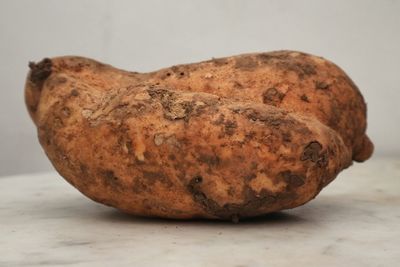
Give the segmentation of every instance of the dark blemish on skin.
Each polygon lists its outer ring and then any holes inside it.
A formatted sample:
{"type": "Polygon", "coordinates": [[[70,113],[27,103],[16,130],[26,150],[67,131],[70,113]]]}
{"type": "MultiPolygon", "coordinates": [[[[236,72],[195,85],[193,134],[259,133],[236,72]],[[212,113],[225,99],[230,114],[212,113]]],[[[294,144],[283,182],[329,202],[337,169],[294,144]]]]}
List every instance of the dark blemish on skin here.
{"type": "Polygon", "coordinates": [[[271,62],[275,57],[272,55],[268,53],[261,53],[256,56],[257,58],[260,62],[260,63],[265,64],[270,64],[271,62]]]}
{"type": "MultiPolygon", "coordinates": [[[[213,103],[208,101],[204,101],[204,102],[200,104],[196,103],[196,100],[194,100],[190,102],[191,109],[189,114],[187,114],[191,116],[189,117],[201,116],[211,105],[210,114],[214,114],[213,113],[215,110],[216,103],[213,103]]],[[[185,119],[187,119],[188,122],[189,116],[185,119]]]]}
{"type": "MultiPolygon", "coordinates": [[[[139,114],[144,113],[146,110],[146,105],[142,103],[137,103],[135,104],[134,104],[130,106],[128,105],[130,104],[125,104],[121,106],[121,105],[118,107],[127,108],[128,106],[130,107],[132,112],[135,112],[136,110],[137,114],[139,114]]],[[[119,110],[117,109],[116,109],[114,110],[119,110]]]]}
{"type": "Polygon", "coordinates": [[[120,191],[121,191],[122,187],[120,183],[119,179],[120,178],[115,175],[114,171],[110,170],[104,170],[100,172],[103,178],[104,178],[103,180],[106,186],[108,186],[115,190],[120,191]]]}
{"type": "Polygon", "coordinates": [[[154,182],[155,180],[159,180],[161,177],[161,180],[164,176],[164,175],[157,172],[144,171],[143,173],[143,177],[150,180],[154,182]]]}
{"type": "Polygon", "coordinates": [[[85,165],[84,164],[80,164],[79,166],[79,170],[81,174],[83,179],[87,179],[88,177],[88,167],[85,165]]]}
{"type": "Polygon", "coordinates": [[[273,87],[272,88],[268,88],[262,95],[263,99],[263,103],[271,105],[276,106],[281,103],[283,99],[285,96],[286,95],[280,92],[280,91],[273,87]]]}
{"type": "Polygon", "coordinates": [[[238,81],[234,81],[233,86],[235,87],[233,88],[239,89],[243,89],[243,85],[239,82],[238,81]]]}
{"type": "Polygon", "coordinates": [[[220,164],[220,159],[219,157],[215,155],[199,154],[198,159],[201,162],[206,164],[211,167],[212,167],[216,166],[220,164]]]}
{"type": "Polygon", "coordinates": [[[327,152],[323,153],[322,153],[319,158],[317,162],[317,165],[320,167],[326,167],[328,164],[328,156],[327,152]]]}
{"type": "Polygon", "coordinates": [[[149,188],[148,184],[147,186],[147,181],[145,182],[140,179],[136,177],[134,178],[133,191],[135,193],[147,192],[151,191],[151,187],[149,188]]]}
{"type": "Polygon", "coordinates": [[[181,66],[173,66],[170,68],[171,70],[179,79],[184,77],[186,73],[182,70],[188,70],[187,66],[183,65],[179,65],[181,66]]]}
{"type": "Polygon", "coordinates": [[[196,184],[198,184],[202,182],[203,180],[204,179],[200,176],[195,176],[193,182],[196,184]]]}
{"type": "Polygon", "coordinates": [[[226,134],[230,136],[234,134],[235,130],[237,127],[237,123],[234,121],[227,120],[225,123],[225,127],[224,129],[226,134]]]}
{"type": "Polygon", "coordinates": [[[315,83],[315,88],[317,89],[324,90],[328,89],[330,85],[327,83],[322,81],[318,81],[316,82],[315,83]]]}
{"type": "Polygon", "coordinates": [[[235,59],[235,68],[240,69],[246,71],[250,71],[255,69],[258,65],[258,61],[257,61],[251,56],[240,56],[235,59]]]}
{"type": "Polygon", "coordinates": [[[258,120],[263,121],[265,119],[264,116],[263,116],[255,111],[253,112],[251,112],[247,114],[247,118],[251,120],[252,121],[256,121],[258,120]]]}
{"type": "Polygon", "coordinates": [[[307,95],[303,94],[300,98],[302,101],[309,103],[310,102],[307,96],[307,95]]]}
{"type": "MultiPolygon", "coordinates": [[[[244,198],[243,203],[238,204],[236,203],[227,203],[222,206],[220,205],[214,200],[206,195],[202,190],[201,186],[203,179],[198,180],[198,175],[197,177],[192,178],[187,186],[187,189],[192,196],[194,201],[203,207],[206,212],[217,217],[221,219],[229,220],[238,222],[240,217],[244,217],[253,216],[258,214],[258,209],[266,205],[270,205],[276,201],[276,197],[272,195],[272,193],[264,189],[257,193],[253,190],[250,187],[246,186],[244,192],[244,198]]],[[[294,198],[296,196],[292,194],[294,198]]]]}
{"type": "Polygon", "coordinates": [[[289,133],[291,132],[283,132],[282,135],[282,140],[285,142],[291,142],[292,138],[291,134],[289,133]]]}
{"type": "Polygon", "coordinates": [[[287,184],[288,189],[292,188],[296,188],[301,186],[305,184],[305,180],[304,176],[292,173],[291,171],[284,171],[279,174],[283,177],[284,180],[287,184]]]}
{"type": "MultiPolygon", "coordinates": [[[[246,115],[248,119],[255,122],[256,121],[260,121],[268,125],[279,127],[283,122],[283,120],[281,118],[270,115],[266,113],[262,113],[258,111],[249,109],[249,110],[246,111],[246,115]]],[[[289,121],[286,122],[289,123],[289,121]]]]}
{"type": "Polygon", "coordinates": [[[229,188],[227,192],[229,196],[234,196],[235,191],[234,187],[229,187],[229,188]]]}
{"type": "Polygon", "coordinates": [[[212,122],[214,125],[219,125],[223,123],[224,123],[225,116],[223,115],[225,114],[220,114],[217,120],[216,120],[212,122]]]}
{"type": "Polygon", "coordinates": [[[201,186],[203,179],[198,178],[202,176],[193,177],[187,186],[188,190],[192,196],[193,200],[197,203],[203,207],[206,212],[219,218],[227,220],[232,220],[232,215],[237,214],[236,210],[241,208],[241,206],[237,204],[225,204],[224,206],[220,206],[216,201],[210,198],[202,191],[201,186]]]}
{"type": "Polygon", "coordinates": [[[172,154],[169,154],[168,157],[169,160],[175,161],[176,160],[176,156],[172,154]]]}
{"type": "MultiPolygon", "coordinates": [[[[212,203],[210,202],[209,201],[204,193],[200,191],[197,191],[193,193],[194,198],[196,202],[212,203]]],[[[212,206],[209,204],[204,204],[207,205],[212,206]]]]}
{"type": "Polygon", "coordinates": [[[255,139],[256,135],[257,135],[256,132],[252,131],[248,132],[246,132],[245,135],[245,141],[247,141],[247,142],[251,140],[255,139]]]}
{"type": "Polygon", "coordinates": [[[72,69],[73,71],[77,72],[81,72],[84,67],[85,66],[81,63],[77,63],[79,64],[73,66],[72,69]]]}
{"type": "Polygon", "coordinates": [[[310,160],[313,162],[317,162],[320,156],[319,154],[322,149],[322,145],[318,142],[316,141],[312,141],[314,142],[310,142],[305,148],[301,157],[301,161],[310,160]]]}
{"type": "Polygon", "coordinates": [[[250,181],[256,178],[258,176],[256,174],[252,173],[252,174],[247,175],[243,178],[247,181],[250,181]]]}
{"type": "Polygon", "coordinates": [[[256,56],[261,64],[265,64],[272,65],[284,71],[292,71],[296,73],[300,79],[304,79],[305,76],[309,76],[317,74],[315,68],[312,64],[302,63],[308,56],[308,55],[300,53],[300,57],[293,57],[290,52],[282,51],[281,52],[263,53],[256,56]]]}
{"type": "Polygon", "coordinates": [[[256,56],[260,61],[261,63],[265,64],[269,64],[273,62],[275,60],[286,60],[290,58],[290,57],[289,53],[285,52],[271,52],[269,53],[263,53],[259,54],[256,56]]]}
{"type": "Polygon", "coordinates": [[[279,197],[280,201],[284,202],[289,201],[291,202],[294,201],[298,200],[298,193],[297,195],[296,190],[294,190],[291,188],[286,188],[286,191],[279,193],[277,197],[279,197]]]}
{"type": "Polygon", "coordinates": [[[312,135],[312,131],[307,127],[304,126],[306,125],[302,125],[302,126],[296,129],[297,130],[295,131],[301,135],[305,136],[309,136],[312,135]]]}
{"type": "Polygon", "coordinates": [[[145,151],[143,154],[144,158],[148,160],[150,159],[150,161],[152,157],[152,153],[149,151],[145,151]]]}
{"type": "Polygon", "coordinates": [[[78,96],[79,96],[79,92],[75,89],[72,89],[70,95],[75,97],[78,96]]]}
{"type": "Polygon", "coordinates": [[[189,191],[192,195],[195,201],[201,204],[206,207],[210,206],[214,206],[211,204],[207,202],[209,202],[206,196],[200,189],[201,183],[203,182],[203,178],[200,176],[196,176],[192,178],[187,187],[189,191]]]}
{"type": "Polygon", "coordinates": [[[114,171],[110,170],[105,170],[103,173],[103,175],[106,179],[114,181],[116,181],[119,179],[117,178],[119,177],[115,176],[114,171]]]}
{"type": "Polygon", "coordinates": [[[289,59],[285,61],[281,61],[277,62],[277,67],[278,67],[283,70],[288,71],[292,71],[296,73],[300,79],[304,79],[306,77],[304,76],[309,76],[317,74],[317,73],[314,66],[310,64],[304,64],[299,62],[294,59],[289,59]]]}
{"type": "Polygon", "coordinates": [[[69,143],[70,142],[76,137],[75,134],[68,134],[66,135],[66,139],[69,143]]]}
{"type": "Polygon", "coordinates": [[[29,67],[31,70],[30,76],[29,78],[33,83],[38,84],[42,82],[50,76],[52,71],[52,62],[49,58],[45,58],[37,64],[33,62],[29,62],[29,67]]]}
{"type": "Polygon", "coordinates": [[[315,67],[313,65],[309,64],[303,64],[305,65],[301,65],[301,67],[303,71],[304,74],[308,76],[317,74],[315,70],[315,67]]]}
{"type": "Polygon", "coordinates": [[[29,105],[29,110],[33,113],[35,113],[37,110],[37,106],[35,105],[29,105]]]}
{"type": "Polygon", "coordinates": [[[150,184],[154,184],[157,181],[159,181],[164,184],[170,187],[173,185],[168,176],[161,172],[145,171],[143,171],[143,178],[145,178],[150,184]]]}
{"type": "MultiPolygon", "coordinates": [[[[274,203],[276,200],[276,196],[275,196],[269,191],[265,189],[263,189],[259,192],[258,193],[254,191],[254,190],[247,186],[246,186],[244,191],[245,199],[245,203],[244,208],[248,210],[249,211],[255,211],[264,205],[274,203]]],[[[241,212],[245,215],[246,210],[241,212]]]]}

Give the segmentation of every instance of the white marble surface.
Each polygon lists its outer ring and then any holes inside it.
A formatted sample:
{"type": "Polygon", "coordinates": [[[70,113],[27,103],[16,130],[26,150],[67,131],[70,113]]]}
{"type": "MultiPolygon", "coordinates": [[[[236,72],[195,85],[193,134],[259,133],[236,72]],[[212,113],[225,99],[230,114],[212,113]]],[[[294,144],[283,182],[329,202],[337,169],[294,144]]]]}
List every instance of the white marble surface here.
{"type": "Polygon", "coordinates": [[[55,173],[16,176],[0,178],[0,266],[162,266],[292,266],[400,266],[400,159],[373,159],[363,164],[357,164],[345,171],[313,201],[302,207],[238,224],[203,221],[179,221],[146,219],[125,215],[111,208],[97,204],[85,198],[55,173]]]}

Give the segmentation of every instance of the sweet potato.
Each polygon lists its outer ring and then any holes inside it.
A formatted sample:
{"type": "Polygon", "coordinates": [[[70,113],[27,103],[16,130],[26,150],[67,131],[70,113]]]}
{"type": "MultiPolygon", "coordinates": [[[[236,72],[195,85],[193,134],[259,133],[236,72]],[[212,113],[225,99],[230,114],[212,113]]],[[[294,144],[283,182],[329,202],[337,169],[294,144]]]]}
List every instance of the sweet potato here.
{"type": "Polygon", "coordinates": [[[344,169],[351,165],[352,161],[364,161],[372,154],[373,146],[366,134],[366,105],[357,87],[341,69],[327,60],[300,52],[280,51],[270,53],[248,54],[211,60],[193,64],[180,65],[149,73],[127,72],[83,57],[61,57],[43,60],[37,64],[31,63],[25,89],[26,103],[31,116],[37,127],[40,142],[55,168],[66,180],[91,199],[135,215],[185,219],[191,218],[238,219],[296,207],[312,199],[344,169]]]}

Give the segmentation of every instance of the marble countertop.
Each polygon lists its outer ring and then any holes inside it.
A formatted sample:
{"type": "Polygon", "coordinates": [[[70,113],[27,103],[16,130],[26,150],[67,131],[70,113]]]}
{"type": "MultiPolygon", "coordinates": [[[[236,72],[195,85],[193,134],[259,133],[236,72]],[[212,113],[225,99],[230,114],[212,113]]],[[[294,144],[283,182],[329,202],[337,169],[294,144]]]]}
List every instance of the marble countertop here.
{"type": "Polygon", "coordinates": [[[106,207],[88,200],[55,173],[13,176],[0,178],[0,266],[164,266],[237,266],[364,266],[400,266],[400,159],[374,159],[362,164],[357,164],[346,170],[314,200],[302,207],[235,224],[228,222],[190,221],[180,221],[139,218],[123,214],[112,208],[106,207]]]}

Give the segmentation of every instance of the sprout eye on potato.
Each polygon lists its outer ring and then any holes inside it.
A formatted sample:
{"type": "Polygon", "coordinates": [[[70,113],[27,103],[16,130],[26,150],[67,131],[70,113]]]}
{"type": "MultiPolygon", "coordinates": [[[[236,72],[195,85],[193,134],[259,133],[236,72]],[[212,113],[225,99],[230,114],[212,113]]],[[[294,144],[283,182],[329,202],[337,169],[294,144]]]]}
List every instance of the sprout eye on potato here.
{"type": "Polygon", "coordinates": [[[91,199],[135,215],[182,219],[201,218],[236,220],[300,206],[312,199],[344,169],[351,165],[353,160],[361,162],[369,158],[374,148],[366,133],[366,105],[358,88],[340,68],[323,58],[292,51],[279,51],[267,53],[248,54],[171,67],[148,73],[142,73],[123,71],[87,58],[69,56],[47,59],[31,64],[25,87],[25,97],[28,110],[37,128],[40,142],[54,167],[66,180],[91,199]]]}

